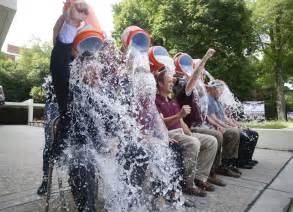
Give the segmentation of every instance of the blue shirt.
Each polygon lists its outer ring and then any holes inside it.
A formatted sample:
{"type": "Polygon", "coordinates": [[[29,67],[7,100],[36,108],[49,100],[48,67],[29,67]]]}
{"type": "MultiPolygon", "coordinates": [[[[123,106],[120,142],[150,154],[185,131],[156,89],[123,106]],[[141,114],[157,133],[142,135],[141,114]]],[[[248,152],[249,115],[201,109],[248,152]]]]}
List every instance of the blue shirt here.
{"type": "Polygon", "coordinates": [[[220,102],[215,99],[214,97],[209,95],[208,98],[209,103],[208,104],[208,115],[215,114],[218,119],[222,121],[225,121],[225,118],[224,109],[220,102]]]}

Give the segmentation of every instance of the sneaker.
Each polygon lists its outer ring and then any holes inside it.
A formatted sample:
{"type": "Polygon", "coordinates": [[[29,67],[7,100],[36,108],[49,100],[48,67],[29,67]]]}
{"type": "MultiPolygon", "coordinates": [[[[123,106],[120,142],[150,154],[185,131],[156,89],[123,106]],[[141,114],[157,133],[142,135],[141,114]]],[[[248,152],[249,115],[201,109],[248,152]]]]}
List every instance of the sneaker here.
{"type": "Polygon", "coordinates": [[[195,185],[199,187],[200,189],[211,192],[215,191],[215,187],[207,182],[204,182],[200,180],[196,179],[194,181],[195,185]]]}
{"type": "Polygon", "coordinates": [[[241,176],[239,173],[235,172],[230,169],[226,167],[220,167],[222,168],[218,168],[216,171],[216,173],[220,175],[227,176],[231,177],[238,178],[241,176]]]}
{"type": "Polygon", "coordinates": [[[201,197],[206,197],[207,195],[207,193],[203,190],[199,188],[195,187],[186,187],[182,189],[182,190],[184,194],[193,195],[201,197]]]}
{"type": "Polygon", "coordinates": [[[43,179],[43,180],[40,186],[37,191],[37,194],[41,196],[47,193],[48,180],[47,179],[43,179]]]}
{"type": "Polygon", "coordinates": [[[217,175],[213,175],[208,178],[208,182],[215,185],[223,187],[227,186],[226,185],[222,179],[220,179],[217,175]]]}

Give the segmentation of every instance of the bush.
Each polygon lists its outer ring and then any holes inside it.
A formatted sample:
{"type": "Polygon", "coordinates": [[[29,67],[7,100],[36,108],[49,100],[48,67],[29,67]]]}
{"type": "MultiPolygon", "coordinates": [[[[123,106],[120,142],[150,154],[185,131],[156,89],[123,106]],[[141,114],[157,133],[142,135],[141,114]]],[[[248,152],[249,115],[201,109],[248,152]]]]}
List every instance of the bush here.
{"type": "Polygon", "coordinates": [[[34,100],[34,102],[40,103],[44,103],[45,99],[45,93],[44,89],[40,86],[34,86],[31,90],[30,95],[34,100]]]}

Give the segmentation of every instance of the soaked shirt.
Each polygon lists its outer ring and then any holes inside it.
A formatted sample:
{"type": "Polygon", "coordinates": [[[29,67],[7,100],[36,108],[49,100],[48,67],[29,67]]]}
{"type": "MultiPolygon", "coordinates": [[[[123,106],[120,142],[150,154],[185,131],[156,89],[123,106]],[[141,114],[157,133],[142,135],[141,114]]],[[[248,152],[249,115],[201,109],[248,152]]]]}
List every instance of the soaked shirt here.
{"type": "Polygon", "coordinates": [[[203,119],[201,115],[200,108],[197,102],[196,101],[197,97],[195,96],[194,92],[191,92],[191,94],[187,95],[185,91],[186,83],[185,86],[181,89],[178,92],[176,96],[177,101],[181,107],[184,105],[189,105],[191,108],[191,113],[184,118],[184,122],[188,125],[189,129],[192,126],[201,126],[203,122],[203,119]]]}
{"type": "MultiPolygon", "coordinates": [[[[166,98],[157,94],[156,97],[156,105],[159,112],[159,113],[163,114],[163,117],[166,118],[176,115],[179,111],[180,113],[180,107],[175,99],[166,98]]],[[[173,126],[169,127],[168,126],[168,130],[171,130],[181,128],[181,125],[179,119],[173,126]]]]}
{"type": "Polygon", "coordinates": [[[225,121],[225,116],[223,107],[220,102],[215,99],[214,97],[209,95],[208,100],[209,100],[208,107],[208,112],[209,116],[211,114],[215,114],[218,119],[222,121],[225,121]]]}

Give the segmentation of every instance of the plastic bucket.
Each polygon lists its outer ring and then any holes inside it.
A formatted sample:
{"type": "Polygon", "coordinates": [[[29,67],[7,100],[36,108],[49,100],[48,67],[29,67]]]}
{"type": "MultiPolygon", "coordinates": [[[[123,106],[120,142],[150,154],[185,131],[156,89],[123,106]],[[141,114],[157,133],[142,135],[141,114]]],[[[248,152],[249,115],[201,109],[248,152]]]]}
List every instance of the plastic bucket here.
{"type": "Polygon", "coordinates": [[[151,42],[150,37],[150,35],[142,29],[136,26],[128,26],[123,32],[121,36],[122,40],[123,46],[125,49],[129,48],[129,46],[131,46],[141,51],[148,51],[151,42]]]}
{"type": "Polygon", "coordinates": [[[164,67],[166,62],[166,58],[170,58],[170,56],[168,52],[164,47],[160,46],[154,46],[150,48],[148,52],[150,63],[150,65],[152,72],[155,72],[164,67]]]}
{"type": "Polygon", "coordinates": [[[191,56],[185,53],[180,53],[179,55],[178,53],[176,57],[175,55],[175,59],[176,73],[177,74],[181,76],[185,75],[186,73],[189,76],[191,76],[193,71],[193,60],[191,56]]]}
{"type": "MultiPolygon", "coordinates": [[[[76,36],[73,43],[73,48],[80,53],[87,51],[94,52],[100,49],[102,46],[105,39],[105,35],[101,28],[97,18],[91,6],[89,4],[89,13],[86,20],[85,20],[79,28],[76,36]]],[[[78,2],[78,0],[70,0],[65,3],[64,7],[64,11],[68,10],[75,2],[78,2]]]]}

